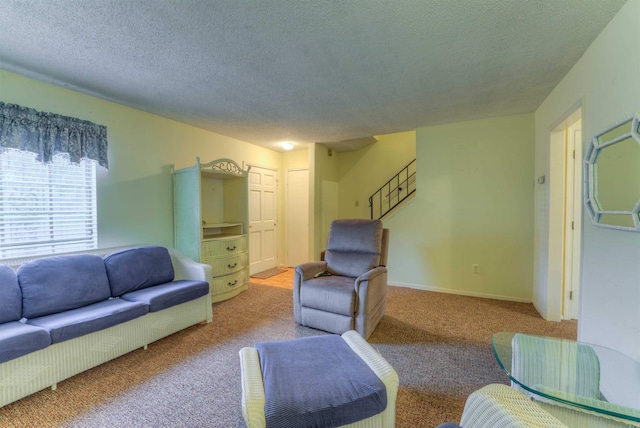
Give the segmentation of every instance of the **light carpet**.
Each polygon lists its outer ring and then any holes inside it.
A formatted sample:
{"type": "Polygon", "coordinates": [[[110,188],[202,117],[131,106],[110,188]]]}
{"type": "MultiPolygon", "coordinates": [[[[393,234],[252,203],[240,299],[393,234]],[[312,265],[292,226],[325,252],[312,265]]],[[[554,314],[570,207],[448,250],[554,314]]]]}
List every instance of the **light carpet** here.
{"type": "MultiPolygon", "coordinates": [[[[0,427],[245,427],[240,408],[241,391],[238,350],[259,341],[296,338],[326,333],[297,325],[293,322],[291,289],[251,283],[248,290],[230,300],[213,305],[213,323],[194,326],[150,345],[146,351],[140,349],[60,383],[56,391],[44,390],[0,409],[0,427]]],[[[492,354],[490,340],[492,334],[499,331],[512,331],[576,339],[576,321],[550,322],[542,320],[531,304],[518,303],[445,294],[390,286],[387,312],[369,340],[399,373],[400,383],[397,405],[397,427],[433,427],[447,421],[459,422],[466,397],[473,391],[489,383],[507,383],[506,375],[501,371],[492,354]]]]}

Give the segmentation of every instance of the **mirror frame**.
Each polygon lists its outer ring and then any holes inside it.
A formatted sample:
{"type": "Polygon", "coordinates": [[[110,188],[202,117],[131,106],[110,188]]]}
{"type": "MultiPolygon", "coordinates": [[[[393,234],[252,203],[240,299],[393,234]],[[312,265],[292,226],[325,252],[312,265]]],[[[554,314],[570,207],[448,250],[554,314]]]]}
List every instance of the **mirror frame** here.
{"type": "MultiPolygon", "coordinates": [[[[593,224],[597,226],[606,228],[629,231],[640,232],[640,198],[636,203],[634,207],[629,211],[609,211],[603,210],[598,201],[597,195],[598,191],[597,186],[597,171],[596,164],[601,151],[603,149],[630,137],[634,139],[640,146],[640,115],[637,113],[608,127],[594,136],[591,140],[584,157],[584,166],[583,170],[584,184],[584,202],[585,208],[593,224]],[[634,226],[624,226],[602,223],[602,215],[628,215],[632,218],[634,226]],[[631,122],[631,129],[627,132],[609,141],[601,142],[600,140],[603,135],[617,128],[627,122],[631,122]]],[[[638,168],[640,171],[640,164],[638,168]]]]}

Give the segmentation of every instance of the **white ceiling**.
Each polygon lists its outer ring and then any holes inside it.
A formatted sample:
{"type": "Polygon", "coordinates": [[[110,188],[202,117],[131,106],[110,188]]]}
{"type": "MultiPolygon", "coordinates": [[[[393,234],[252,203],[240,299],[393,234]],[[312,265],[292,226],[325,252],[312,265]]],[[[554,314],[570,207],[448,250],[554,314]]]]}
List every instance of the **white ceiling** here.
{"type": "Polygon", "coordinates": [[[275,149],[278,141],[310,142],[371,141],[370,136],[411,130],[422,126],[534,111],[618,11],[626,0],[360,0],[340,1],[262,0],[0,0],[0,68],[63,86],[252,143],[275,149]]]}

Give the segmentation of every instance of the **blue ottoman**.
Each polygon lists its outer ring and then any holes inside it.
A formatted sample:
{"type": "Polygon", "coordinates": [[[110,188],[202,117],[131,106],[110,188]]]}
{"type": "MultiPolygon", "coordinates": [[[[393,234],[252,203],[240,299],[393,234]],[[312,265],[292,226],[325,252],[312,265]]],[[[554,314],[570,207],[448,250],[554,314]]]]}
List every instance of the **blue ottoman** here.
{"type": "Polygon", "coordinates": [[[295,427],[338,426],[347,425],[355,427],[393,427],[395,423],[395,404],[398,387],[398,377],[394,369],[356,331],[348,331],[341,336],[335,335],[316,336],[290,340],[257,343],[253,348],[246,347],[240,351],[242,390],[242,413],[248,427],[295,427]]]}

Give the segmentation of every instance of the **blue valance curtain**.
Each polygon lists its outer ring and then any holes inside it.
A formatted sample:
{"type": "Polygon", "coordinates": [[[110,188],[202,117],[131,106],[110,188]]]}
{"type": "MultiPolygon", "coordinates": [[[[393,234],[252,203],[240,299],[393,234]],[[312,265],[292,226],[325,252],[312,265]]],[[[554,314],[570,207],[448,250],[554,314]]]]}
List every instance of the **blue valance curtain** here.
{"type": "Polygon", "coordinates": [[[87,121],[52,113],[40,112],[34,109],[0,102],[0,150],[7,149],[16,149],[36,153],[38,160],[47,163],[51,161],[54,154],[63,153],[68,153],[71,163],[78,163],[83,159],[90,159],[95,161],[104,168],[108,168],[107,151],[108,147],[106,126],[100,125],[87,121]]]}

